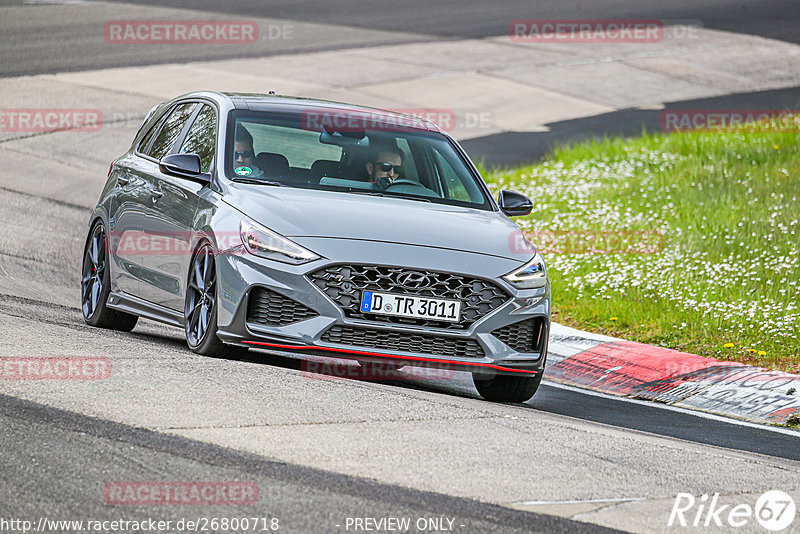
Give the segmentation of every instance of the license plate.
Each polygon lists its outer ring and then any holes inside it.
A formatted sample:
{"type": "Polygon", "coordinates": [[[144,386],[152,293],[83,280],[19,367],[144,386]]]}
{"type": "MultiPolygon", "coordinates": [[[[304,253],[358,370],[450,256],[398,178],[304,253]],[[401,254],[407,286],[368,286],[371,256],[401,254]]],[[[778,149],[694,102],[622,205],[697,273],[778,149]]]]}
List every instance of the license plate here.
{"type": "Polygon", "coordinates": [[[462,301],[441,299],[426,297],[364,291],[362,295],[360,311],[370,313],[411,318],[428,319],[455,322],[459,321],[462,301]]]}

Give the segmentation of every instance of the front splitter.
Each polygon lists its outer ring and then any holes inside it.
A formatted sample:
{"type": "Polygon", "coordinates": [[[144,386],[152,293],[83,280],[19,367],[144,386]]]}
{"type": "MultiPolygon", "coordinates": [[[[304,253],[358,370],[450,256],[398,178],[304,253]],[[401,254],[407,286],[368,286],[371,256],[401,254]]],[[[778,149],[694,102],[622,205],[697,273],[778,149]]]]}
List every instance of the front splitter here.
{"type": "Polygon", "coordinates": [[[266,349],[277,349],[312,355],[333,357],[334,354],[340,357],[364,361],[384,362],[388,360],[396,364],[439,368],[457,371],[476,372],[482,371],[492,374],[512,374],[517,375],[521,374],[534,376],[542,371],[540,370],[518,369],[490,363],[456,361],[438,358],[387,354],[361,350],[330,347],[275,343],[259,341],[241,340],[240,344],[250,347],[262,347],[266,349]]]}

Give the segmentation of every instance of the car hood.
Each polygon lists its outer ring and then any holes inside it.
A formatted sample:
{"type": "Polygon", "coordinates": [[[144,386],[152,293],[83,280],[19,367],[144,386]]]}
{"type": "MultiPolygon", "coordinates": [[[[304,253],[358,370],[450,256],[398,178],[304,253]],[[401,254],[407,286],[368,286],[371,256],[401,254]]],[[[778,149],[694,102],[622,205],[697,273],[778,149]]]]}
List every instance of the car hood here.
{"type": "Polygon", "coordinates": [[[287,237],[320,237],[364,240],[427,246],[485,254],[523,261],[533,256],[530,251],[514,245],[519,242],[520,229],[502,213],[398,198],[284,187],[242,184],[231,184],[223,199],[229,204],[253,220],[287,237]]]}

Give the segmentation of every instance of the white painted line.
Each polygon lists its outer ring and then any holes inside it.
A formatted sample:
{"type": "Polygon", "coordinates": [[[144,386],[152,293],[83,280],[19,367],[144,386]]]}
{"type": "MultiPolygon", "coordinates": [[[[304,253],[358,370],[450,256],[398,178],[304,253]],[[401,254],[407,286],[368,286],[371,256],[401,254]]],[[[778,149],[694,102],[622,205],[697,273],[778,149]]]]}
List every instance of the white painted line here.
{"type": "Polygon", "coordinates": [[[668,410],[735,425],[783,434],[793,436],[800,438],[800,431],[775,426],[753,423],[741,420],[700,411],[687,409],[656,402],[611,395],[599,392],[558,383],[543,379],[543,383],[549,386],[578,393],[650,407],[668,410]]]}
{"type": "Polygon", "coordinates": [[[648,499],[644,498],[620,498],[618,499],[600,499],[578,500],[552,501],[528,501],[511,503],[512,506],[548,505],[573,504],[598,503],[620,503],[638,501],[644,501],[648,499]]]}

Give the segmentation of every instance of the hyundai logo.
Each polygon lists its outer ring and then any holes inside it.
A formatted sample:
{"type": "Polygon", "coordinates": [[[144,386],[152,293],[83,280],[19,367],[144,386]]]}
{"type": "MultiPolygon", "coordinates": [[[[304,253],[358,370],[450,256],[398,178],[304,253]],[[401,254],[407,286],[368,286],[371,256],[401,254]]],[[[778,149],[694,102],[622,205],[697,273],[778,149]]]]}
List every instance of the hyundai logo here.
{"type": "Polygon", "coordinates": [[[415,272],[402,273],[398,278],[398,282],[404,287],[409,288],[421,288],[426,287],[430,284],[430,280],[428,276],[422,273],[415,272]]]}

